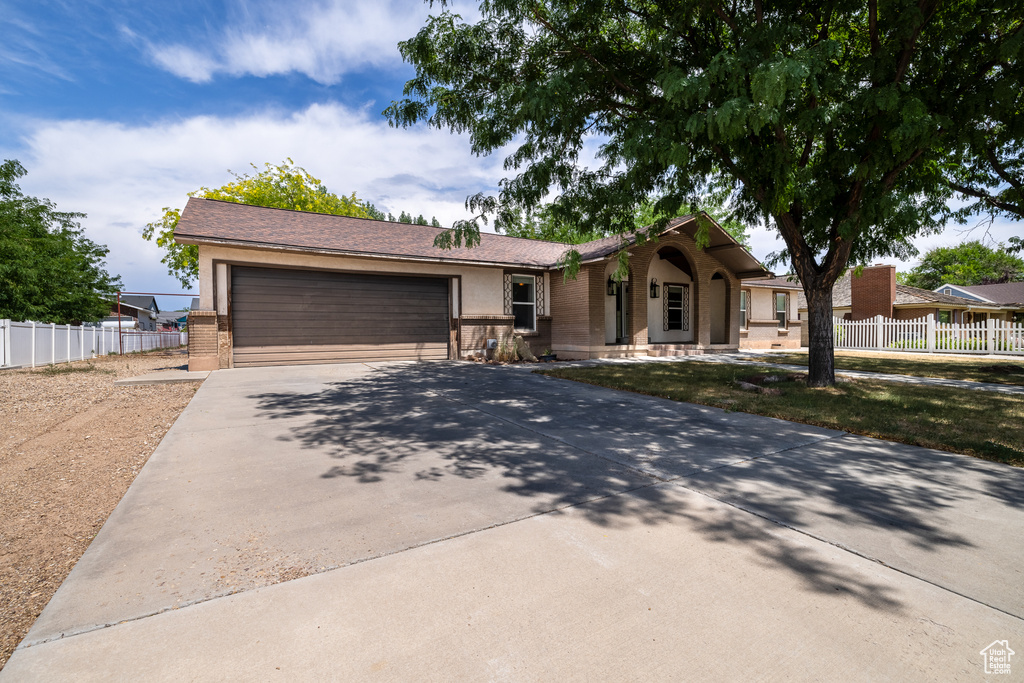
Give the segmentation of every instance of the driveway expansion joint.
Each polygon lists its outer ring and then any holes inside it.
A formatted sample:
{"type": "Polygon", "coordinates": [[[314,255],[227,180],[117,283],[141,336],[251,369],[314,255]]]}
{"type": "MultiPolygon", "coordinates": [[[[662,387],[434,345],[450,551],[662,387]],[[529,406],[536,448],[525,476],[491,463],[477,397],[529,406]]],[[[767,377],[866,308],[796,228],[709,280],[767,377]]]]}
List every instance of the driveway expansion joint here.
{"type": "Polygon", "coordinates": [[[607,494],[599,495],[532,513],[511,519],[413,544],[399,549],[384,552],[351,561],[341,565],[329,566],[297,578],[257,587],[238,590],[207,596],[113,622],[72,629],[59,634],[31,641],[23,640],[14,651],[23,650],[125,624],[139,621],[202,604],[216,601],[243,594],[260,592],[282,585],[378,560],[426,547],[515,524],[535,518],[557,513],[616,497],[630,494],[657,486],[672,483],[671,481],[654,481],[607,494]]]}

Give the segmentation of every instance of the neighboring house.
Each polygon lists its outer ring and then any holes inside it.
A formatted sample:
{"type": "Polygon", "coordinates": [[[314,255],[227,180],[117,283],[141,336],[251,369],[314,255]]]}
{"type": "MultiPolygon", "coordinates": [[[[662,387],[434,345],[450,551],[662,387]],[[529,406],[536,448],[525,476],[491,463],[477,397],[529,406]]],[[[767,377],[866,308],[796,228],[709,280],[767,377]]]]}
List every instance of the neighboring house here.
{"type": "Polygon", "coordinates": [[[991,312],[991,318],[1007,320],[1014,322],[1024,322],[1024,282],[1009,282],[1005,283],[967,286],[961,285],[944,284],[933,291],[938,293],[957,296],[977,302],[999,307],[999,310],[991,312]]]}
{"type": "Polygon", "coordinates": [[[188,312],[179,311],[172,311],[168,312],[162,312],[157,314],[156,321],[161,331],[174,331],[182,329],[186,324],[188,312]]]}
{"type": "Polygon", "coordinates": [[[741,283],[740,304],[740,347],[754,349],[785,348],[800,348],[803,324],[798,311],[798,297],[803,289],[794,277],[784,277],[757,280],[746,280],[741,283]]]}
{"type": "Polygon", "coordinates": [[[122,329],[127,327],[145,331],[154,331],[158,328],[157,317],[160,312],[154,296],[128,295],[121,295],[120,300],[120,311],[116,302],[112,306],[110,315],[102,321],[104,326],[116,327],[118,323],[118,315],[120,312],[122,329]]]}
{"type": "Polygon", "coordinates": [[[655,242],[611,237],[580,245],[581,267],[576,279],[565,280],[559,265],[568,245],[485,233],[477,247],[442,250],[432,245],[441,228],[259,207],[191,197],[175,230],[176,242],[199,246],[200,306],[189,315],[191,369],[371,360],[462,358],[487,354],[488,341],[521,333],[535,353],[550,349],[561,358],[680,354],[730,350],[740,347],[740,279],[772,276],[718,224],[711,224],[707,248],[696,248],[697,220],[691,217],[673,219],[655,242]],[[629,244],[630,274],[621,282],[614,281],[618,252],[629,244]]]}
{"type": "MultiPolygon", "coordinates": [[[[865,320],[880,315],[886,318],[901,320],[916,320],[932,314],[937,322],[965,324],[982,322],[990,317],[1001,317],[1007,312],[1004,306],[984,303],[977,300],[909,286],[896,284],[896,267],[891,265],[876,265],[863,268],[859,277],[851,270],[837,280],[833,288],[833,316],[849,320],[865,320]]],[[[799,304],[802,318],[806,318],[807,307],[805,297],[800,293],[799,304]]],[[[802,342],[806,345],[808,336],[805,330],[802,342]]]]}

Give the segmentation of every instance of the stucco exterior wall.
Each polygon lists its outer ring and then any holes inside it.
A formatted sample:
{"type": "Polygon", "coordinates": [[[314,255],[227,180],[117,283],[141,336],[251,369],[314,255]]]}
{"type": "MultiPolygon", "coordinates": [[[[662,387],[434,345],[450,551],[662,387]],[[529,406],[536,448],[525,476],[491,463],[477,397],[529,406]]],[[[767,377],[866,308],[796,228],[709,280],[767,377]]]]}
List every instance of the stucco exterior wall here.
{"type": "Polygon", "coordinates": [[[694,342],[694,308],[693,303],[694,289],[691,277],[667,261],[659,258],[654,258],[651,262],[648,271],[648,333],[649,343],[656,344],[669,344],[690,343],[694,342]],[[687,330],[664,330],[664,300],[666,284],[680,284],[689,285],[687,307],[687,330]],[[661,288],[661,297],[657,299],[650,299],[649,291],[650,283],[655,278],[661,288]]]}
{"type": "Polygon", "coordinates": [[[740,330],[740,347],[749,349],[798,348],[806,344],[802,339],[804,332],[803,321],[799,320],[799,313],[797,309],[797,291],[754,286],[743,287],[748,294],[747,330],[740,330]],[[776,304],[775,296],[777,292],[785,292],[789,294],[787,310],[788,329],[781,329],[775,316],[776,304]]]}
{"type": "MultiPolygon", "coordinates": [[[[462,276],[461,312],[467,315],[504,315],[503,284],[503,269],[499,267],[481,267],[452,264],[349,257],[202,245],[199,250],[199,265],[200,305],[203,310],[214,310],[215,293],[224,291],[223,282],[214,283],[214,262],[225,262],[268,267],[283,266],[340,271],[462,276]]],[[[548,298],[549,287],[545,287],[545,297],[548,298]]]]}

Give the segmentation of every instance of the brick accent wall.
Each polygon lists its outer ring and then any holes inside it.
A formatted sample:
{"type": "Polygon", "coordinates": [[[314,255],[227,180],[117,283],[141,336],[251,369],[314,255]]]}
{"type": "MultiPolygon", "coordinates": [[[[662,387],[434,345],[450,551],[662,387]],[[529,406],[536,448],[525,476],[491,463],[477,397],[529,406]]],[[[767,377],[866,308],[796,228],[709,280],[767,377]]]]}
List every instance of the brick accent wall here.
{"type": "MultiPolygon", "coordinates": [[[[514,315],[494,315],[492,316],[464,316],[459,320],[461,345],[461,354],[462,358],[491,354],[486,354],[486,339],[498,339],[513,334],[514,315]]],[[[530,333],[519,333],[529,345],[532,352],[537,356],[551,346],[551,338],[552,316],[541,315],[537,317],[537,331],[530,333]]]]}
{"type": "MultiPolygon", "coordinates": [[[[606,272],[607,260],[582,266],[576,280],[565,281],[558,271],[551,276],[550,295],[552,320],[551,347],[561,358],[572,359],[608,355],[630,355],[647,352],[649,342],[648,305],[662,306],[661,301],[649,299],[649,265],[664,246],[674,246],[687,254],[693,266],[693,318],[696,329],[694,347],[711,348],[711,327],[712,315],[722,316],[729,332],[725,344],[715,345],[715,349],[739,347],[739,297],[740,283],[716,258],[697,249],[692,238],[682,234],[662,235],[658,242],[650,242],[630,248],[630,347],[605,345],[605,311],[607,280],[606,272]],[[716,271],[725,277],[727,310],[711,310],[710,280],[716,271]]],[[[799,340],[799,330],[795,325],[790,337],[799,340]]]]}
{"type": "Polygon", "coordinates": [[[190,371],[206,371],[218,369],[218,343],[217,314],[213,311],[191,311],[188,316],[188,354],[190,371]]]}
{"type": "MultiPolygon", "coordinates": [[[[591,266],[585,266],[578,274],[576,279],[566,281],[560,271],[554,271],[550,279],[550,302],[552,319],[550,330],[552,350],[559,354],[559,358],[589,358],[589,353],[580,351],[590,346],[590,323],[591,313],[590,298],[592,270],[591,266]]],[[[603,308],[600,313],[603,321],[603,308]]],[[[603,307],[603,300],[598,303],[603,307]]]]}
{"type": "Polygon", "coordinates": [[[694,267],[693,277],[694,281],[693,312],[696,328],[695,341],[698,346],[711,347],[711,327],[712,315],[725,316],[728,338],[724,346],[739,347],[739,301],[740,281],[713,256],[697,249],[694,240],[683,234],[668,234],[660,237],[659,242],[648,242],[630,249],[633,282],[640,286],[634,287],[632,301],[638,314],[633,316],[634,344],[648,344],[646,308],[652,300],[648,299],[648,270],[650,262],[658,257],[658,251],[667,246],[676,247],[685,253],[694,267]],[[725,278],[727,311],[711,310],[710,279],[717,271],[725,278]]]}
{"type": "Polygon", "coordinates": [[[851,296],[852,320],[858,320],[869,319],[879,315],[889,318],[893,318],[893,304],[896,294],[896,267],[891,265],[865,267],[859,277],[854,274],[851,278],[851,296]]]}
{"type": "Polygon", "coordinates": [[[499,339],[512,333],[513,328],[514,316],[508,315],[495,315],[491,316],[464,316],[459,319],[460,329],[461,351],[463,358],[483,354],[486,350],[486,339],[499,339]]]}

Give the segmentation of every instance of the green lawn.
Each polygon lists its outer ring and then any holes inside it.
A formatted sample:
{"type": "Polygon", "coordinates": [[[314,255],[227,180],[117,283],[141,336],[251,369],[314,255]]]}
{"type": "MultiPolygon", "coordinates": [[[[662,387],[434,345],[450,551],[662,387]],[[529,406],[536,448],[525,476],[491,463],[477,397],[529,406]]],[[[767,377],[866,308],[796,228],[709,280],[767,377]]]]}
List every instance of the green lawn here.
{"type": "Polygon", "coordinates": [[[864,380],[837,383],[833,388],[809,388],[801,381],[785,381],[764,386],[778,388],[782,395],[769,395],[741,390],[735,380],[756,380],[770,373],[786,377],[786,372],[767,366],[760,367],[690,362],[680,362],[538,370],[543,374],[618,389],[805,423],[915,445],[961,453],[1024,467],[1024,397],[991,392],[898,384],[864,380]]]}
{"type": "MultiPolygon", "coordinates": [[[[845,369],[948,379],[957,379],[1024,386],[1024,357],[1013,360],[987,358],[983,356],[952,359],[947,357],[938,358],[892,354],[870,354],[853,352],[835,351],[835,365],[837,369],[845,369]]],[[[756,358],[761,362],[782,364],[807,365],[807,352],[765,354],[756,358]]]]}

